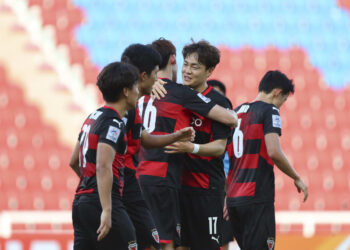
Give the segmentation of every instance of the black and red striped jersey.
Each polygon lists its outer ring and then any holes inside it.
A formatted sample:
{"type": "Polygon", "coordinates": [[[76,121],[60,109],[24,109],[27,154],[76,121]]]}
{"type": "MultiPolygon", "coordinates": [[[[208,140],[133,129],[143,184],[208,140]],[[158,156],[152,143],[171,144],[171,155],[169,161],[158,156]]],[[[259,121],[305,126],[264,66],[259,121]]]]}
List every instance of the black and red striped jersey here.
{"type": "Polygon", "coordinates": [[[105,143],[111,146],[116,152],[114,161],[112,165],[113,175],[113,179],[112,194],[120,195],[121,188],[123,184],[122,181],[125,156],[127,145],[125,130],[125,125],[116,110],[109,106],[105,106],[98,109],[94,112],[90,114],[83,124],[79,137],[80,146],[79,161],[81,176],[80,182],[76,192],[77,194],[92,193],[97,193],[96,166],[97,147],[99,143],[105,143]]]}
{"type": "Polygon", "coordinates": [[[139,114],[138,108],[129,111],[123,119],[124,123],[126,124],[127,142],[128,145],[127,150],[125,157],[125,167],[129,168],[130,169],[135,170],[138,165],[138,161],[137,154],[139,152],[141,141],[141,136],[143,128],[142,126],[142,122],[141,118],[139,114]]]}
{"type": "MultiPolygon", "coordinates": [[[[219,157],[200,156],[193,154],[185,154],[184,167],[181,178],[182,189],[188,191],[200,191],[202,190],[218,192],[224,192],[224,188],[226,179],[223,162],[223,155],[219,157]]],[[[196,133],[194,143],[201,144],[205,144],[220,139],[227,139],[231,134],[231,128],[213,120],[193,114],[192,119],[191,126],[195,129],[196,133]]],[[[202,92],[203,95],[209,98],[215,103],[225,108],[232,109],[232,104],[226,97],[219,93],[210,86],[206,90],[202,92]]]]}
{"type": "MultiPolygon", "coordinates": [[[[148,96],[141,97],[138,103],[139,110],[143,121],[143,125],[149,133],[159,135],[172,133],[190,125],[192,114],[194,112],[204,116],[216,105],[211,99],[185,86],[173,82],[167,79],[164,80],[168,82],[164,86],[167,91],[166,96],[160,100],[154,100],[148,96]]],[[[139,155],[139,164],[137,171],[142,185],[164,185],[179,188],[184,156],[183,154],[165,154],[163,148],[157,149],[151,149],[147,150],[141,147],[139,155]]]]}
{"type": "Polygon", "coordinates": [[[279,110],[276,106],[260,101],[249,103],[245,103],[237,107],[235,110],[238,116],[238,124],[233,133],[232,139],[228,147],[228,153],[230,160],[230,167],[227,180],[227,206],[236,206],[262,202],[273,202],[275,193],[274,180],[274,173],[273,168],[274,164],[270,157],[268,156],[264,136],[269,133],[276,133],[281,136],[281,120],[279,110]]]}

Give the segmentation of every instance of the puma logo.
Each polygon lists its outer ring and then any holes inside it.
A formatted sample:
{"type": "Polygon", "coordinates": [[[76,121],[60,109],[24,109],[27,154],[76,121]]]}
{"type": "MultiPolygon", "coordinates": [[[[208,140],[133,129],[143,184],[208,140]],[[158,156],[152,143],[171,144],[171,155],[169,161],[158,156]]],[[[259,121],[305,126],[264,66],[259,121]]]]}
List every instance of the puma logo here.
{"type": "Polygon", "coordinates": [[[113,122],[116,122],[119,126],[120,127],[122,126],[120,125],[124,122],[120,121],[116,120],[118,119],[113,119],[113,122]]]}
{"type": "Polygon", "coordinates": [[[211,239],[214,240],[220,245],[219,241],[219,237],[220,237],[219,235],[216,239],[214,236],[211,236],[211,239]]]}

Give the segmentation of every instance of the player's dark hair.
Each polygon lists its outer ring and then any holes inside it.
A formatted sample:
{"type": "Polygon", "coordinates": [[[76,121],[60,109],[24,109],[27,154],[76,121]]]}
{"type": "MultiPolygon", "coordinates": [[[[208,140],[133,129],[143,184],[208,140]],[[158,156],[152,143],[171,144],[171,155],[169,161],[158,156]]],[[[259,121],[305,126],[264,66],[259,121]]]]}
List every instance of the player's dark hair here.
{"type": "Polygon", "coordinates": [[[198,55],[198,62],[204,65],[205,65],[206,69],[213,68],[220,62],[220,51],[214,46],[213,46],[208,42],[204,40],[202,40],[198,42],[191,42],[193,43],[187,45],[183,48],[182,52],[184,59],[188,56],[193,53],[197,53],[198,55]]]}
{"type": "Polygon", "coordinates": [[[281,72],[277,70],[273,71],[269,71],[265,74],[260,82],[259,87],[259,92],[261,92],[270,93],[273,89],[278,88],[282,89],[282,94],[285,94],[294,93],[294,86],[293,81],[286,76],[286,75],[281,72]]]}
{"type": "Polygon", "coordinates": [[[103,95],[103,99],[107,102],[114,102],[118,101],[123,90],[123,88],[127,88],[131,89],[138,79],[139,73],[138,69],[134,66],[130,64],[122,62],[113,62],[104,67],[97,77],[97,85],[103,95]]]}
{"type": "Polygon", "coordinates": [[[176,49],[172,42],[164,38],[160,38],[156,40],[151,43],[150,46],[159,52],[161,56],[162,60],[161,64],[159,66],[160,71],[166,67],[168,62],[171,55],[176,55],[176,49]]]}
{"type": "Polygon", "coordinates": [[[225,85],[221,82],[217,80],[209,80],[208,79],[207,84],[213,87],[218,87],[225,95],[226,93],[226,89],[225,85]]]}
{"type": "Polygon", "coordinates": [[[140,44],[132,44],[125,49],[122,55],[121,60],[123,62],[129,63],[133,65],[138,68],[139,72],[145,72],[149,76],[156,66],[161,64],[161,55],[154,49],[148,46],[140,44]]]}

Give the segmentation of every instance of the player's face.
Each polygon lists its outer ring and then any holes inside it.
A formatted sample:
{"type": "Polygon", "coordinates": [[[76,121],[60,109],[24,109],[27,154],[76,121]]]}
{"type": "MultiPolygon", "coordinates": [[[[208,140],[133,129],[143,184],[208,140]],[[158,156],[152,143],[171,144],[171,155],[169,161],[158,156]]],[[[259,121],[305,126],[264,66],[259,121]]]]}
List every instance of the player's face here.
{"type": "Polygon", "coordinates": [[[184,61],[182,69],[182,78],[184,85],[186,85],[194,89],[195,89],[202,85],[203,84],[205,84],[207,79],[210,75],[210,71],[206,69],[205,65],[202,64],[198,62],[198,54],[196,53],[192,53],[185,58],[184,61]]]}
{"type": "Polygon", "coordinates": [[[136,82],[132,87],[131,89],[128,89],[127,103],[129,104],[129,109],[136,108],[136,104],[139,97],[139,93],[138,82],[136,82]]]}
{"type": "Polygon", "coordinates": [[[152,87],[157,77],[157,73],[159,70],[159,66],[157,65],[148,76],[146,73],[144,80],[140,86],[141,90],[140,88],[141,95],[147,95],[151,94],[152,87]]]}

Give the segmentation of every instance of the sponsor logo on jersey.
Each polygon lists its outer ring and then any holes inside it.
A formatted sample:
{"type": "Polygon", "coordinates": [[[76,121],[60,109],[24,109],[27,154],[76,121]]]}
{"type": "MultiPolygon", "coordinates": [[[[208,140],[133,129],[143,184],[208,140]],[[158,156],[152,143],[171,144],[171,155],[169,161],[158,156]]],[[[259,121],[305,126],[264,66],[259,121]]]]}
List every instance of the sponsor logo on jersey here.
{"type": "Polygon", "coordinates": [[[120,129],[113,126],[109,126],[109,128],[107,134],[106,139],[110,140],[115,143],[117,142],[120,132],[120,129]]]}
{"type": "Polygon", "coordinates": [[[130,241],[132,242],[128,242],[128,250],[137,250],[137,243],[134,241],[130,241]]]}
{"type": "Polygon", "coordinates": [[[155,229],[152,230],[152,235],[154,239],[158,244],[159,242],[159,235],[157,230],[155,229]]]}
{"type": "Polygon", "coordinates": [[[273,250],[275,242],[273,237],[269,237],[267,240],[267,245],[269,250],[273,250]]]}
{"type": "Polygon", "coordinates": [[[281,117],[278,115],[272,115],[272,123],[273,127],[280,128],[281,128],[281,117]]]}
{"type": "Polygon", "coordinates": [[[176,229],[177,232],[179,237],[181,237],[181,225],[179,224],[177,224],[176,229]]]}
{"type": "Polygon", "coordinates": [[[211,100],[211,99],[205,96],[200,93],[198,93],[197,96],[202,99],[205,103],[209,103],[211,100]]]}
{"type": "Polygon", "coordinates": [[[191,125],[193,126],[200,127],[202,126],[202,120],[200,118],[193,116],[192,119],[191,125]]]}

